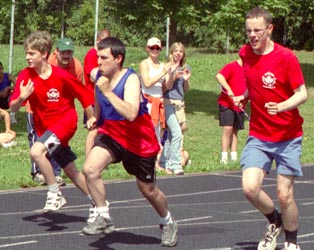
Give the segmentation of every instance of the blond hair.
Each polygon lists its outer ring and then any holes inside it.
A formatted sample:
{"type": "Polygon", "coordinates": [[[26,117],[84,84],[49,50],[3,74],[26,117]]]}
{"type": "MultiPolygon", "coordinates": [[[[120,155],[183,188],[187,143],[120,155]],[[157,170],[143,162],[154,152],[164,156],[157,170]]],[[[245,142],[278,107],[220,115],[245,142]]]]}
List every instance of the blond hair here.
{"type": "Polygon", "coordinates": [[[172,44],[169,50],[170,54],[169,55],[168,61],[171,61],[173,58],[173,53],[178,47],[182,47],[181,48],[183,52],[183,57],[180,62],[180,67],[184,67],[186,62],[186,56],[185,49],[184,45],[180,42],[176,42],[172,44]]]}
{"type": "Polygon", "coordinates": [[[36,31],[32,33],[26,38],[26,39],[24,43],[24,48],[25,50],[29,49],[33,49],[38,51],[42,54],[47,53],[47,58],[48,58],[52,48],[52,42],[51,35],[46,31],[36,31]]]}

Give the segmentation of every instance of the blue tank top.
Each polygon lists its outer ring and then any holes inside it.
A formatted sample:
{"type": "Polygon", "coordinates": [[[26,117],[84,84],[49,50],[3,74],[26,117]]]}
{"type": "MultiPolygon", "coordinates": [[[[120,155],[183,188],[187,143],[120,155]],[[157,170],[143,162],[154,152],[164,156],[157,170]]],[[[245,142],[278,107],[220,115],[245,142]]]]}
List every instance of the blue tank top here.
{"type": "MultiPolygon", "coordinates": [[[[124,120],[125,118],[118,113],[111,104],[106,97],[102,94],[97,85],[95,85],[96,91],[96,96],[98,100],[101,109],[100,114],[99,120],[124,120]]],[[[126,82],[128,78],[131,74],[136,74],[136,73],[133,69],[129,68],[128,69],[126,73],[125,73],[119,82],[115,87],[113,91],[117,96],[123,100],[124,100],[124,90],[126,82]]],[[[140,104],[139,112],[138,115],[148,114],[147,104],[147,100],[146,98],[142,98],[143,100],[140,104]]],[[[99,71],[98,72],[96,78],[96,82],[98,79],[101,75],[99,71]]]]}
{"type": "Polygon", "coordinates": [[[0,84],[0,91],[4,90],[5,88],[11,86],[11,82],[10,82],[8,73],[4,73],[3,79],[1,83],[0,84]]]}

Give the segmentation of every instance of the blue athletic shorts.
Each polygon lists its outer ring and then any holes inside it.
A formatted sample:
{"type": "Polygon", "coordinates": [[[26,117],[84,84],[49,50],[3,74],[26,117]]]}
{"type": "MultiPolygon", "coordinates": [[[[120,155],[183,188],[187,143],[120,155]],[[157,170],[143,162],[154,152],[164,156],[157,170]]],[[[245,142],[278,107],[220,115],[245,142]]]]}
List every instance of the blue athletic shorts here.
{"type": "Polygon", "coordinates": [[[287,175],[292,176],[303,176],[302,168],[300,158],[302,151],[302,137],[294,138],[294,139],[281,142],[269,142],[260,140],[255,137],[250,136],[247,141],[245,146],[242,152],[240,162],[242,170],[252,167],[257,167],[263,169],[268,173],[270,172],[273,161],[276,163],[276,168],[277,174],[287,175]]]}

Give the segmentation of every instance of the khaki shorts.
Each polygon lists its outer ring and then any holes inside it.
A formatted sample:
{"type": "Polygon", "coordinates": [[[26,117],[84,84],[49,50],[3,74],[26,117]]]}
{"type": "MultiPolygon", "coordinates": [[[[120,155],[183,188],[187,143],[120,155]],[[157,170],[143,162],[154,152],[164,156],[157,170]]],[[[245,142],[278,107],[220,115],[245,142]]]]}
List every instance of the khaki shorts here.
{"type": "Polygon", "coordinates": [[[173,105],[175,108],[177,120],[178,120],[179,124],[186,122],[185,106],[185,102],[182,100],[177,100],[164,98],[164,105],[173,105]]]}

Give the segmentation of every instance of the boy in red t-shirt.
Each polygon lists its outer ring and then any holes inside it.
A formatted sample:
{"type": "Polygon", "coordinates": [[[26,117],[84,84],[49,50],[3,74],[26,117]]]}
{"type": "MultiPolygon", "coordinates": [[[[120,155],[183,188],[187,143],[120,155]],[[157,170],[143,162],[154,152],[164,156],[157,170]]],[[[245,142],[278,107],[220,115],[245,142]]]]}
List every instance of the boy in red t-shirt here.
{"type": "Polygon", "coordinates": [[[228,151],[230,148],[230,158],[232,162],[236,162],[237,158],[238,131],[244,129],[244,115],[243,111],[238,108],[234,103],[232,98],[239,95],[243,94],[246,90],[246,86],[244,76],[241,59],[238,59],[227,64],[217,73],[216,78],[220,85],[222,90],[220,96],[218,97],[219,111],[219,125],[223,127],[221,142],[221,156],[220,163],[224,164],[228,164],[228,151]]]}
{"type": "Polygon", "coordinates": [[[26,54],[26,59],[28,66],[20,72],[12,95],[10,99],[10,107],[11,111],[15,112],[24,104],[28,101],[32,109],[34,116],[34,125],[38,136],[37,140],[31,148],[30,153],[31,157],[38,165],[46,180],[48,188],[47,199],[43,212],[54,211],[59,209],[67,203],[60,190],[55,178],[51,164],[47,158],[47,154],[58,162],[66,174],[79,189],[91,199],[86,185],[84,176],[78,171],[74,162],[76,156],[69,146],[69,141],[76,132],[78,118],[74,103],[75,97],[80,101],[88,117],[92,117],[93,109],[91,105],[93,101],[92,95],[85,94],[89,91],[78,79],[66,71],[55,66],[48,64],[47,59],[50,53],[52,45],[50,34],[45,31],[38,31],[29,35],[24,43],[24,47],[26,54]]]}

